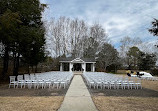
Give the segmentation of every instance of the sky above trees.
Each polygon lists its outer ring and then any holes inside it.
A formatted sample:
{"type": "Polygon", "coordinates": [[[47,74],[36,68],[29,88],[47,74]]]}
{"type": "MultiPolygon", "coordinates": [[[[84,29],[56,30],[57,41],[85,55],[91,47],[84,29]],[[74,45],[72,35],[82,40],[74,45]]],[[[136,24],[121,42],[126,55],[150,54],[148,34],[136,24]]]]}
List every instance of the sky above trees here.
{"type": "Polygon", "coordinates": [[[72,18],[77,18],[82,19],[90,25],[94,23],[100,23],[106,31],[107,32],[112,43],[116,48],[120,45],[119,44],[120,39],[126,36],[128,36],[132,38],[136,37],[140,37],[143,42],[149,42],[158,39],[148,32],[148,27],[150,29],[153,18],[158,18],[158,12],[157,14],[158,6],[158,1],[156,0],[39,0],[42,2],[40,3],[44,3],[48,4],[48,7],[43,14],[43,20],[49,21],[52,18],[59,18],[60,16],[64,16],[72,18]]]}

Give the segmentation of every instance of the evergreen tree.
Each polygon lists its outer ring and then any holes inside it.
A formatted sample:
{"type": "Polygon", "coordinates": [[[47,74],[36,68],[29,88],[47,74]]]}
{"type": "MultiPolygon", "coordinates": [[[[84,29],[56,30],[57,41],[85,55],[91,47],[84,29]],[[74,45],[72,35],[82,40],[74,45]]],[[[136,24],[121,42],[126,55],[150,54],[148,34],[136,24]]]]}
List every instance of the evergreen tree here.
{"type": "Polygon", "coordinates": [[[9,54],[9,53],[11,50],[15,52],[15,49],[14,49],[16,41],[16,36],[18,32],[18,28],[17,30],[18,26],[23,22],[20,21],[20,17],[19,17],[18,13],[15,13],[8,9],[7,9],[5,13],[4,11],[4,14],[0,16],[0,34],[1,36],[0,41],[4,46],[3,62],[2,78],[4,79],[8,70],[9,54]]]}
{"type": "Polygon", "coordinates": [[[140,56],[140,51],[138,47],[132,46],[134,47],[131,47],[127,53],[128,64],[128,68],[131,69],[132,68],[133,69],[137,69],[138,60],[139,54],[140,56]]]}
{"type": "MultiPolygon", "coordinates": [[[[153,28],[149,29],[149,32],[155,36],[158,36],[158,19],[155,19],[155,17],[153,22],[152,20],[152,27],[153,28]]],[[[158,43],[157,45],[154,46],[158,47],[158,43]]]]}
{"type": "Polygon", "coordinates": [[[139,57],[138,58],[138,64],[139,70],[149,70],[155,66],[156,60],[156,56],[154,54],[150,54],[146,53],[146,54],[143,52],[141,52],[139,57]]]}
{"type": "MultiPolygon", "coordinates": [[[[41,61],[44,55],[44,47],[45,41],[44,34],[45,30],[43,26],[43,22],[41,21],[42,15],[42,11],[44,11],[45,4],[41,4],[39,0],[2,0],[4,1],[0,1],[0,31],[1,34],[4,37],[0,38],[1,41],[5,41],[2,38],[10,37],[14,39],[9,39],[5,40],[6,43],[1,42],[6,46],[4,55],[5,56],[3,57],[7,59],[3,61],[6,62],[3,69],[5,69],[6,70],[5,73],[7,72],[7,67],[8,67],[6,60],[8,61],[9,59],[9,51],[13,53],[14,63],[14,67],[13,71],[14,75],[17,75],[18,73],[19,61],[19,57],[22,56],[22,57],[25,61],[28,60],[28,66],[31,65],[37,65],[37,63],[41,61]],[[2,25],[3,25],[3,19],[2,19],[8,9],[14,14],[15,12],[18,16],[18,23],[20,20],[20,23],[14,27],[10,30],[9,30],[12,35],[10,36],[2,25]]],[[[16,22],[14,20],[12,24],[12,22],[7,22],[9,26],[14,23],[16,22]]]]}
{"type": "Polygon", "coordinates": [[[105,72],[106,70],[106,68],[111,65],[114,64],[116,64],[119,58],[118,59],[118,54],[117,50],[110,44],[107,43],[103,44],[101,51],[98,53],[97,64],[97,66],[102,68],[105,72]]]}
{"type": "Polygon", "coordinates": [[[154,21],[152,21],[152,27],[153,28],[149,29],[149,32],[153,34],[154,36],[158,36],[158,19],[154,19],[154,21]]]}

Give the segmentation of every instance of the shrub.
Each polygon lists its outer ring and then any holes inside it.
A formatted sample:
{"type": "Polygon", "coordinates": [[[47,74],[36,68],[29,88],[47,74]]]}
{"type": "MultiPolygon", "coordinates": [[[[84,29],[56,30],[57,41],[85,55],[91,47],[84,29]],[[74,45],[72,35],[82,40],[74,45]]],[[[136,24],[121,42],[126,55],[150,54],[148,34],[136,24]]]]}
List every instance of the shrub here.
{"type": "Polygon", "coordinates": [[[158,69],[151,69],[150,72],[152,75],[157,76],[158,76],[158,69]]]}

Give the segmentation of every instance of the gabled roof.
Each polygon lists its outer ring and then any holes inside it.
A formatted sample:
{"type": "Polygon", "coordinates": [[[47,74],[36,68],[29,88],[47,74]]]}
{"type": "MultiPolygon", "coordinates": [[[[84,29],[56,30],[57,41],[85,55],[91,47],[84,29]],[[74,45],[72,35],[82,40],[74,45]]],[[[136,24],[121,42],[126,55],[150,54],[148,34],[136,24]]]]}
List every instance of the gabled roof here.
{"type": "Polygon", "coordinates": [[[67,57],[69,58],[60,58],[59,62],[85,62],[90,63],[88,62],[92,63],[96,62],[94,58],[73,58],[67,57]]]}
{"type": "Polygon", "coordinates": [[[78,62],[82,63],[86,61],[81,60],[83,59],[77,58],[71,61],[72,62],[78,62]]]}

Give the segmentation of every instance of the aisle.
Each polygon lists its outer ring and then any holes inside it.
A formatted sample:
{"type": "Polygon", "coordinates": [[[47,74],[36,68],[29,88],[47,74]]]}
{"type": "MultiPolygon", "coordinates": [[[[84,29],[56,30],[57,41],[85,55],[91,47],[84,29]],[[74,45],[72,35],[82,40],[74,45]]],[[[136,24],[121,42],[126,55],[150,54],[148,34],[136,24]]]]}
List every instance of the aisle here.
{"type": "Polygon", "coordinates": [[[82,75],[75,75],[67,92],[63,102],[59,110],[57,111],[98,111],[95,106],[93,102],[86,86],[81,76],[82,75]]]}

